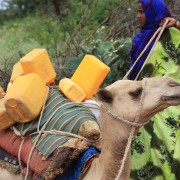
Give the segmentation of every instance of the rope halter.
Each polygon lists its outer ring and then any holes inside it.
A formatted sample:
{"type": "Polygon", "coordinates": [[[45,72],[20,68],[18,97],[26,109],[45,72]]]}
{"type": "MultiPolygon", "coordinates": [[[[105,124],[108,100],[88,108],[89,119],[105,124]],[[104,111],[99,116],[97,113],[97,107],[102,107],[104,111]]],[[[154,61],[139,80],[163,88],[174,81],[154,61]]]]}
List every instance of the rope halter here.
{"type": "Polygon", "coordinates": [[[131,126],[131,130],[129,134],[128,141],[125,150],[123,158],[120,162],[120,168],[116,177],[115,180],[119,180],[120,176],[121,177],[125,164],[129,151],[130,150],[132,141],[135,133],[136,127],[140,127],[148,123],[150,121],[148,120],[147,122],[143,123],[138,123],[142,110],[145,94],[145,90],[147,82],[147,80],[145,77],[142,81],[142,92],[139,105],[137,114],[136,114],[134,122],[132,122],[121,117],[115,114],[111,113],[109,109],[103,104],[102,105],[102,106],[107,114],[111,117],[115,119],[117,119],[124,123],[125,123],[131,126]]]}
{"type": "Polygon", "coordinates": [[[149,120],[143,123],[139,123],[139,121],[138,123],[139,119],[142,109],[142,104],[144,99],[145,89],[147,80],[145,77],[142,82],[142,90],[143,88],[140,100],[140,105],[138,109],[138,113],[136,114],[135,121],[133,122],[129,120],[125,119],[122,117],[115,114],[111,112],[107,106],[103,103],[102,102],[102,107],[108,115],[114,119],[120,120],[122,122],[133,127],[141,127],[145,125],[149,122],[149,120]]]}

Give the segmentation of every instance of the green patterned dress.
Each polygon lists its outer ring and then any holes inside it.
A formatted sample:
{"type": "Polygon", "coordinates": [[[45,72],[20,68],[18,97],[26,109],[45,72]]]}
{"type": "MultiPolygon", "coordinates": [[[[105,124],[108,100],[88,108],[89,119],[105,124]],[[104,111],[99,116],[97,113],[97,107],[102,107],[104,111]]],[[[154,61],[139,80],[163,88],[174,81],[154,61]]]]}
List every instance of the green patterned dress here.
{"type": "MultiPolygon", "coordinates": [[[[135,138],[132,144],[131,172],[130,179],[137,180],[180,180],[180,105],[175,107],[170,107],[163,111],[155,115],[151,120],[145,127],[141,128],[139,132],[135,138]]],[[[168,76],[180,81],[180,31],[174,28],[170,28],[165,32],[159,41],[156,45],[152,54],[148,62],[145,66],[139,78],[140,80],[144,77],[163,76],[168,76]]]]}

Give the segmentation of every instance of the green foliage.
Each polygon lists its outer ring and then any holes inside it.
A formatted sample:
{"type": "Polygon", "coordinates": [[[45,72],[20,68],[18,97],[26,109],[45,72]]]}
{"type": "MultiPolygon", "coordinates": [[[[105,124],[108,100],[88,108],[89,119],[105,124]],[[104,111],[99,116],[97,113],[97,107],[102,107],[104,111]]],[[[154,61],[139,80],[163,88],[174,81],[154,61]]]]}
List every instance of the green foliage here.
{"type": "Polygon", "coordinates": [[[176,48],[174,44],[170,41],[171,42],[166,42],[165,47],[165,49],[168,55],[167,57],[163,57],[164,61],[169,61],[169,59],[170,57],[173,61],[174,59],[174,62],[178,65],[180,65],[180,43],[179,46],[176,48]]]}
{"type": "Polygon", "coordinates": [[[145,148],[143,143],[138,139],[141,135],[141,132],[138,132],[136,137],[134,139],[131,146],[131,152],[132,156],[134,152],[135,151],[140,154],[144,153],[145,152],[145,148]]]}
{"type": "Polygon", "coordinates": [[[1,63],[3,58],[5,59],[9,59],[10,61],[17,62],[18,60],[22,55],[27,53],[30,49],[39,47],[40,45],[38,42],[33,39],[29,38],[28,37],[26,31],[23,30],[25,29],[20,28],[19,27],[17,32],[17,24],[15,23],[10,25],[4,26],[3,27],[0,32],[1,37],[0,41],[0,45],[1,63]]]}
{"type": "Polygon", "coordinates": [[[165,162],[168,162],[170,166],[172,165],[173,161],[174,150],[173,150],[170,152],[168,151],[164,143],[163,145],[161,145],[159,150],[161,155],[161,156],[160,160],[163,165],[165,162]]]}
{"type": "Polygon", "coordinates": [[[3,84],[3,86],[7,86],[11,73],[13,65],[23,56],[35,48],[47,48],[51,60],[57,73],[57,81],[65,76],[70,77],[73,73],[83,58],[85,54],[92,54],[96,56],[106,64],[111,67],[111,71],[105,81],[108,84],[118,79],[121,79],[129,67],[129,59],[130,39],[112,40],[103,41],[103,37],[105,29],[99,29],[94,39],[90,39],[91,36],[102,21],[109,15],[111,11],[126,0],[117,0],[111,1],[107,0],[101,1],[85,0],[81,1],[77,0],[49,0],[37,0],[33,1],[23,0],[8,0],[9,4],[8,8],[5,10],[0,10],[0,21],[2,18],[2,24],[0,31],[1,38],[0,41],[0,69],[1,71],[0,78],[6,80],[3,84]],[[54,5],[58,4],[60,9],[56,9],[54,5]],[[60,11],[60,14],[55,13],[55,9],[60,11]]]}
{"type": "Polygon", "coordinates": [[[0,42],[0,85],[5,89],[9,81],[13,65],[23,56],[29,52],[31,50],[35,48],[40,47],[40,45],[38,42],[31,38],[29,38],[26,32],[23,28],[19,28],[18,26],[18,32],[17,29],[18,24],[15,21],[12,25],[12,23],[2,27],[0,31],[0,37],[1,35],[0,42]]]}
{"type": "Polygon", "coordinates": [[[154,170],[155,172],[155,167],[152,162],[150,162],[148,163],[137,172],[138,176],[138,180],[152,180],[155,178],[155,174],[154,170]]]}
{"type": "Polygon", "coordinates": [[[31,13],[36,13],[34,12],[40,11],[45,8],[49,5],[48,0],[5,0],[6,4],[6,9],[5,9],[3,14],[5,15],[6,20],[9,19],[13,19],[19,17],[17,18],[22,18],[31,13]]]}
{"type": "Polygon", "coordinates": [[[119,79],[122,79],[125,74],[129,68],[129,64],[130,60],[129,53],[131,45],[131,39],[127,38],[126,39],[106,41],[105,42],[101,40],[101,35],[103,35],[104,27],[97,32],[97,34],[96,39],[93,40],[89,46],[81,45],[80,46],[82,53],[80,56],[67,59],[65,66],[70,68],[68,72],[72,72],[66,76],[71,76],[73,73],[75,69],[79,64],[83,58],[85,54],[91,54],[95,56],[111,68],[111,70],[107,77],[105,81],[106,84],[109,84],[119,79]]]}
{"type": "Polygon", "coordinates": [[[9,59],[9,61],[16,62],[20,59],[19,58],[26,54],[33,49],[38,48],[46,48],[52,58],[55,53],[56,47],[58,43],[57,40],[61,40],[63,36],[59,25],[58,22],[54,21],[50,18],[42,18],[34,16],[35,17],[27,17],[23,19],[19,20],[15,20],[14,22],[8,22],[1,28],[0,33],[1,37],[0,42],[0,47],[1,57],[5,59],[9,59]]]}

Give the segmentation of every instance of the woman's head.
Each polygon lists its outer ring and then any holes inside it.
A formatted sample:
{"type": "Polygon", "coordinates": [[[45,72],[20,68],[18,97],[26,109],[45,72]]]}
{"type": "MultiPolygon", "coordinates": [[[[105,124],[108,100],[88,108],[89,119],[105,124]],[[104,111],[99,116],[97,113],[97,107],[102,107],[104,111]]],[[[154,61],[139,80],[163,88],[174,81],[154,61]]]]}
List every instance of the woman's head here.
{"type": "Polygon", "coordinates": [[[139,0],[138,7],[138,12],[137,17],[138,21],[140,24],[142,28],[147,29],[153,27],[158,27],[160,22],[166,17],[170,17],[171,15],[164,2],[162,1],[164,0],[139,0]]]}
{"type": "Polygon", "coordinates": [[[146,21],[146,16],[144,12],[144,10],[141,3],[139,2],[137,6],[137,20],[140,26],[143,27],[145,25],[146,21]]]}

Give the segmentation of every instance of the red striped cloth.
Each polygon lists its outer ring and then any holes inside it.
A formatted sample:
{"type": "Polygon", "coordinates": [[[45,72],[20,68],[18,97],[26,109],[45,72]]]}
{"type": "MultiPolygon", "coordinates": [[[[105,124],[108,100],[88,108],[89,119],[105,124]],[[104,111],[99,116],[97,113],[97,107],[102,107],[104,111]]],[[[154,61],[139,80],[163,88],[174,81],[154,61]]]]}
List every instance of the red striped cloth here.
{"type": "MultiPolygon", "coordinates": [[[[2,148],[11,154],[17,157],[18,157],[18,153],[20,145],[22,141],[22,139],[21,137],[16,135],[13,131],[10,130],[0,131],[0,147],[2,148]]],[[[35,172],[37,173],[35,174],[41,175],[45,172],[48,167],[50,163],[50,161],[48,160],[42,160],[42,156],[40,155],[38,150],[35,148],[31,157],[30,162],[30,169],[35,172]]],[[[33,145],[30,139],[26,139],[23,145],[21,153],[21,160],[25,163],[27,163],[28,157],[31,149],[33,145]]]]}

